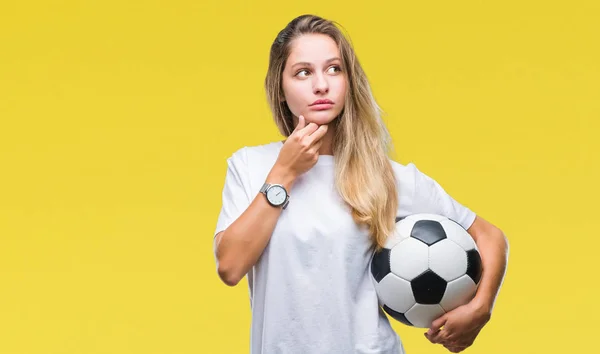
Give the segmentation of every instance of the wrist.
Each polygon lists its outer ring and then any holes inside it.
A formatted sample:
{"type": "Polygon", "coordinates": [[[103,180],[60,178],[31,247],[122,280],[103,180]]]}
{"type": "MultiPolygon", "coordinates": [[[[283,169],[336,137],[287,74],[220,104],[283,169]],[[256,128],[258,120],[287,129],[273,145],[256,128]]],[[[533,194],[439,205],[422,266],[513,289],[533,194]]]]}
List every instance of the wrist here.
{"type": "Polygon", "coordinates": [[[483,315],[491,316],[492,311],[493,307],[493,301],[491,298],[478,294],[472,299],[471,304],[475,309],[475,310],[483,315]]]}
{"type": "Polygon", "coordinates": [[[270,172],[267,177],[265,182],[272,184],[280,184],[284,186],[289,193],[297,177],[288,169],[275,165],[270,172]]]}

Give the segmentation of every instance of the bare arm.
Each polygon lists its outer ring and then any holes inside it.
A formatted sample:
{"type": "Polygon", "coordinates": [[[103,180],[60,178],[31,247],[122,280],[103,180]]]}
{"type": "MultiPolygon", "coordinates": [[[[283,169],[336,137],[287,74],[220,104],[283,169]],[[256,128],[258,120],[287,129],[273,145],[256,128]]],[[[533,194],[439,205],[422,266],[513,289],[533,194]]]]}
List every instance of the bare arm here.
{"type": "Polygon", "coordinates": [[[483,274],[474,299],[468,303],[446,313],[432,323],[430,328],[424,335],[433,343],[440,343],[450,351],[457,353],[472,345],[481,330],[490,319],[494,304],[503,281],[506,271],[509,248],[508,241],[503,232],[495,226],[482,218],[477,216],[472,226],[467,230],[474,239],[480,252],[483,265],[483,274]]]}
{"type": "MultiPolygon", "coordinates": [[[[258,260],[268,243],[283,209],[279,207],[274,207],[269,204],[264,195],[259,193],[244,212],[225,230],[215,236],[215,252],[219,277],[227,285],[234,286],[247,274],[250,269],[258,260]]],[[[284,168],[274,165],[265,182],[282,184],[289,192],[296,178],[284,168]]]]}
{"type": "Polygon", "coordinates": [[[501,230],[478,215],[475,221],[468,231],[474,239],[480,251],[484,270],[480,284],[474,300],[485,312],[491,314],[496,299],[504,278],[508,261],[509,247],[508,240],[501,230]]]}

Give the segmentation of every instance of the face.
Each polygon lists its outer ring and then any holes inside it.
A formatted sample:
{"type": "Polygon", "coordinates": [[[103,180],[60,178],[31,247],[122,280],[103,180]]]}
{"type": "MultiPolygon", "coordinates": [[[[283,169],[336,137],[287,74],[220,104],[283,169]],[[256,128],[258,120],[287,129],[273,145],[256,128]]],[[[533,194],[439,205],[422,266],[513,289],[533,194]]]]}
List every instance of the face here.
{"type": "Polygon", "coordinates": [[[300,115],[304,116],[306,124],[313,122],[319,125],[330,123],[343,110],[346,88],[346,80],[338,47],[334,40],[329,36],[321,34],[306,34],[295,39],[291,44],[291,51],[284,68],[282,82],[284,97],[296,123],[300,115]],[[329,103],[318,103],[319,99],[329,103]]]}

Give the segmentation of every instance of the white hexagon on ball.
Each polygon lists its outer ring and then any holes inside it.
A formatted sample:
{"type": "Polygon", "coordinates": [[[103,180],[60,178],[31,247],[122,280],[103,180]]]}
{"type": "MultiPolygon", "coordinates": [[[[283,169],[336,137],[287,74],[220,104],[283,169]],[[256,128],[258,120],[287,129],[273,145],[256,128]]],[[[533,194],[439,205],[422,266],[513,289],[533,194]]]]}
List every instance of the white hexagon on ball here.
{"type": "Polygon", "coordinates": [[[475,295],[477,288],[477,286],[469,276],[465,274],[457,279],[449,282],[446,289],[443,297],[439,305],[447,312],[448,312],[460,306],[469,302],[475,295]]]}
{"type": "Polygon", "coordinates": [[[427,245],[417,239],[411,238],[407,238],[398,243],[398,244],[390,250],[390,271],[403,279],[410,281],[427,270],[429,266],[428,261],[428,255],[429,249],[427,245]]]}
{"type": "Polygon", "coordinates": [[[463,248],[466,251],[473,249],[476,249],[476,244],[471,236],[462,226],[455,222],[449,219],[447,219],[441,222],[440,222],[446,234],[447,238],[453,241],[463,248]]]}
{"type": "Polygon", "coordinates": [[[466,273],[467,269],[467,254],[464,249],[450,239],[445,239],[438,242],[429,247],[429,268],[438,275],[448,282],[458,278],[466,273]]]}
{"type": "Polygon", "coordinates": [[[431,305],[427,304],[416,304],[404,314],[407,320],[416,327],[425,328],[430,327],[432,322],[442,316],[445,312],[443,308],[439,305],[435,304],[431,305]]]}
{"type": "Polygon", "coordinates": [[[376,284],[377,292],[381,301],[387,306],[393,310],[401,313],[405,312],[415,304],[415,300],[411,288],[410,282],[400,278],[392,273],[388,273],[380,282],[376,284]]]}

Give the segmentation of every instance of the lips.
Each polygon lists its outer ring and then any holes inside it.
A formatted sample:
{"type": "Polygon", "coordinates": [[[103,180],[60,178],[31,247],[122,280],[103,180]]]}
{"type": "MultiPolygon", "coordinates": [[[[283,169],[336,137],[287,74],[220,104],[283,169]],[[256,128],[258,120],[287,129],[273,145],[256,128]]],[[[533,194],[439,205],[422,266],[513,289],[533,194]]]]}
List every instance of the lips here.
{"type": "Polygon", "coordinates": [[[321,100],[317,100],[311,104],[311,106],[315,105],[326,104],[333,104],[333,101],[326,99],[319,99],[321,100]]]}

